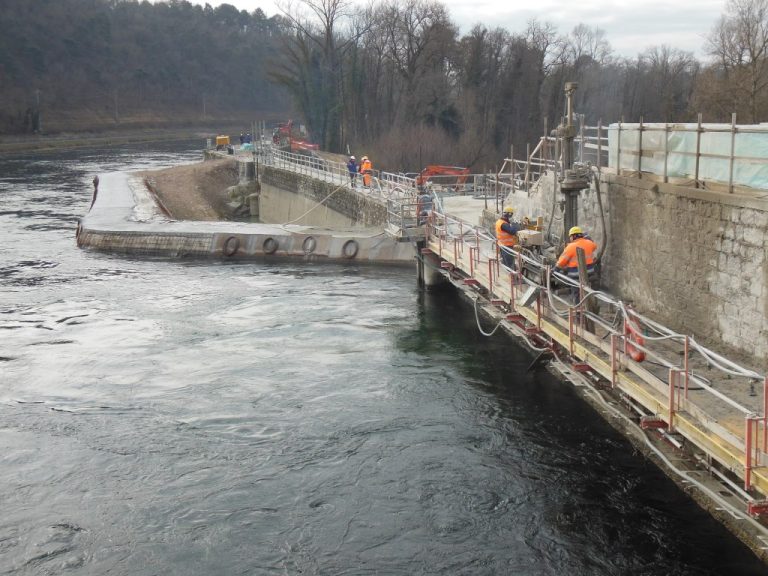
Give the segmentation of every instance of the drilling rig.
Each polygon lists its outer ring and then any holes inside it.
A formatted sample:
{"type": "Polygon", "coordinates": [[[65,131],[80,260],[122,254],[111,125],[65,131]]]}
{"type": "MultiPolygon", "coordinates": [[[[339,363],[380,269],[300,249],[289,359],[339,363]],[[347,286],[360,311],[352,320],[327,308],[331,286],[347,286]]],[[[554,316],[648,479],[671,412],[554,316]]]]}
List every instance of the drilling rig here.
{"type": "Polygon", "coordinates": [[[578,225],[578,201],[581,190],[589,188],[589,168],[574,162],[574,142],[576,135],[576,128],[574,124],[573,101],[573,96],[579,84],[575,82],[565,82],[565,92],[567,107],[566,116],[556,130],[557,138],[561,144],[562,172],[559,178],[560,190],[563,196],[564,208],[564,225],[563,238],[567,238],[571,227],[578,225]]]}

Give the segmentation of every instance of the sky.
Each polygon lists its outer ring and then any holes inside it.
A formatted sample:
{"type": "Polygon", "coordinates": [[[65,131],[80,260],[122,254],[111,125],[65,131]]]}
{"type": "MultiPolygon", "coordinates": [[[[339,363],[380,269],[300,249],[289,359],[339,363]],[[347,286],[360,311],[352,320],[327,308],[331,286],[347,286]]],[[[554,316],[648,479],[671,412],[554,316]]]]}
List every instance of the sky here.
{"type": "MultiPolygon", "coordinates": [[[[561,33],[568,33],[579,23],[602,28],[616,55],[633,57],[651,46],[667,45],[692,52],[700,59],[705,59],[704,39],[725,10],[727,0],[440,0],[448,7],[453,21],[459,25],[462,33],[469,31],[475,23],[480,23],[490,28],[500,26],[514,33],[523,31],[528,21],[533,18],[554,24],[561,33]]],[[[260,7],[269,17],[279,12],[275,0],[207,0],[212,6],[227,3],[250,12],[260,7]]],[[[190,0],[196,4],[205,4],[206,0],[190,0]]]]}

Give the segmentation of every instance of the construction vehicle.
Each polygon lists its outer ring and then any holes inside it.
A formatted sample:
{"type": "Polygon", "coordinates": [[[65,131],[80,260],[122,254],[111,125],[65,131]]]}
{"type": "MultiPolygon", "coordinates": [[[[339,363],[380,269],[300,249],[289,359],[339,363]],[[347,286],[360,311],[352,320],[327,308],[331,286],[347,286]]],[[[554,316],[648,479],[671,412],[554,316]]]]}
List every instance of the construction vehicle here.
{"type": "Polygon", "coordinates": [[[288,120],[287,122],[278,124],[273,131],[273,144],[283,149],[296,153],[306,153],[306,152],[319,149],[319,145],[311,143],[302,127],[298,130],[294,129],[294,125],[292,120],[288,120]]]}
{"type": "Polygon", "coordinates": [[[428,165],[416,176],[415,180],[417,186],[423,186],[432,178],[436,176],[456,176],[455,182],[451,182],[451,184],[463,184],[465,183],[470,172],[469,168],[455,166],[433,165],[428,165]]]}
{"type": "Polygon", "coordinates": [[[224,150],[230,146],[230,140],[229,136],[225,135],[217,135],[215,140],[216,142],[216,150],[224,150]]]}

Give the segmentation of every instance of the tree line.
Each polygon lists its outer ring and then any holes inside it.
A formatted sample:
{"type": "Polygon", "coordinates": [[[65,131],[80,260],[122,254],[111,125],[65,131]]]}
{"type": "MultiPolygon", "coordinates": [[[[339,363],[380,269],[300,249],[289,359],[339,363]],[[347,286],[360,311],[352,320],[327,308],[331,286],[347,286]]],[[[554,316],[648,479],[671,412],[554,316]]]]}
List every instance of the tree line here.
{"type": "Polygon", "coordinates": [[[120,125],[164,125],[221,118],[258,118],[253,114],[269,111],[288,112],[284,89],[266,80],[266,63],[279,56],[287,29],[282,16],[267,17],[260,9],[250,13],[226,4],[214,8],[177,0],[155,3],[132,0],[3,0],[0,21],[0,134],[36,131],[42,113],[45,131],[120,125]]]}
{"type": "Polygon", "coordinates": [[[544,20],[531,20],[519,34],[478,24],[463,36],[438,0],[382,0],[366,6],[353,5],[350,0],[302,0],[292,12],[286,11],[289,27],[282,60],[273,64],[270,77],[288,90],[309,130],[325,149],[340,151],[363,149],[379,159],[379,165],[415,170],[428,163],[460,164],[490,170],[514,147],[518,158],[525,147],[556,126],[565,112],[564,82],[579,82],[574,108],[591,124],[622,121],[671,122],[695,121],[699,112],[706,122],[729,121],[735,111],[741,124],[759,122],[768,111],[768,0],[728,0],[725,11],[704,42],[707,62],[699,62],[692,53],[665,45],[650,47],[631,59],[615,55],[601,28],[579,24],[565,34],[544,20]]]}
{"type": "Polygon", "coordinates": [[[621,121],[672,122],[695,121],[699,112],[706,122],[729,121],[736,111],[740,123],[759,122],[768,111],[768,0],[728,0],[724,13],[703,42],[707,60],[699,61],[690,53],[668,45],[653,46],[633,57],[616,56],[602,29],[581,24],[564,33],[543,18],[529,21],[520,33],[478,25],[463,35],[439,0],[377,0],[365,5],[346,0],[302,0],[269,17],[259,9],[249,13],[226,4],[213,8],[179,0],[152,3],[138,0],[4,0],[0,26],[0,133],[29,132],[39,128],[39,113],[82,127],[198,121],[203,119],[289,117],[306,125],[313,139],[328,151],[365,153],[377,159],[377,166],[416,171],[428,163],[460,164],[490,171],[515,146],[515,156],[558,124],[565,110],[564,82],[579,82],[574,108],[591,124],[621,121]]]}

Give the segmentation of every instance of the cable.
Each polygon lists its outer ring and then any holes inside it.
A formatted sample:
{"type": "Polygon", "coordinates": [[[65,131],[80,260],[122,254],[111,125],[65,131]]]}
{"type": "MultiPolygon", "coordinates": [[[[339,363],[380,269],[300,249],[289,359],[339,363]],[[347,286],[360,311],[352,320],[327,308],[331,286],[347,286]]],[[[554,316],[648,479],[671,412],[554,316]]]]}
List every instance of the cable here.
{"type": "MultiPolygon", "coordinates": [[[[642,436],[644,442],[653,453],[664,463],[667,468],[691,484],[695,486],[720,506],[732,514],[735,518],[748,521],[752,527],[768,538],[768,529],[753,518],[725,500],[716,492],[712,490],[686,472],[676,467],[650,440],[647,435],[635,422],[606,401],[601,394],[590,385],[583,389],[585,389],[604,406],[614,414],[614,416],[623,420],[642,436]]],[[[552,362],[557,362],[564,366],[563,361],[553,359],[552,362]]]]}
{"type": "Polygon", "coordinates": [[[293,223],[301,219],[308,214],[317,208],[322,205],[333,195],[341,189],[346,188],[346,184],[342,184],[330,193],[322,200],[314,206],[298,217],[290,221],[284,223],[282,226],[288,225],[293,223]]]}
{"type": "Polygon", "coordinates": [[[481,326],[478,313],[477,305],[479,297],[474,297],[474,310],[476,322],[478,329],[483,336],[489,337],[493,335],[498,329],[502,325],[503,319],[498,322],[491,332],[486,333],[481,326]]]}
{"type": "Polygon", "coordinates": [[[608,236],[601,196],[600,181],[600,172],[598,167],[597,175],[594,179],[595,184],[595,188],[597,195],[597,199],[600,212],[603,240],[597,254],[596,259],[597,261],[601,261],[602,256],[606,249],[608,244],[608,236]]]}

